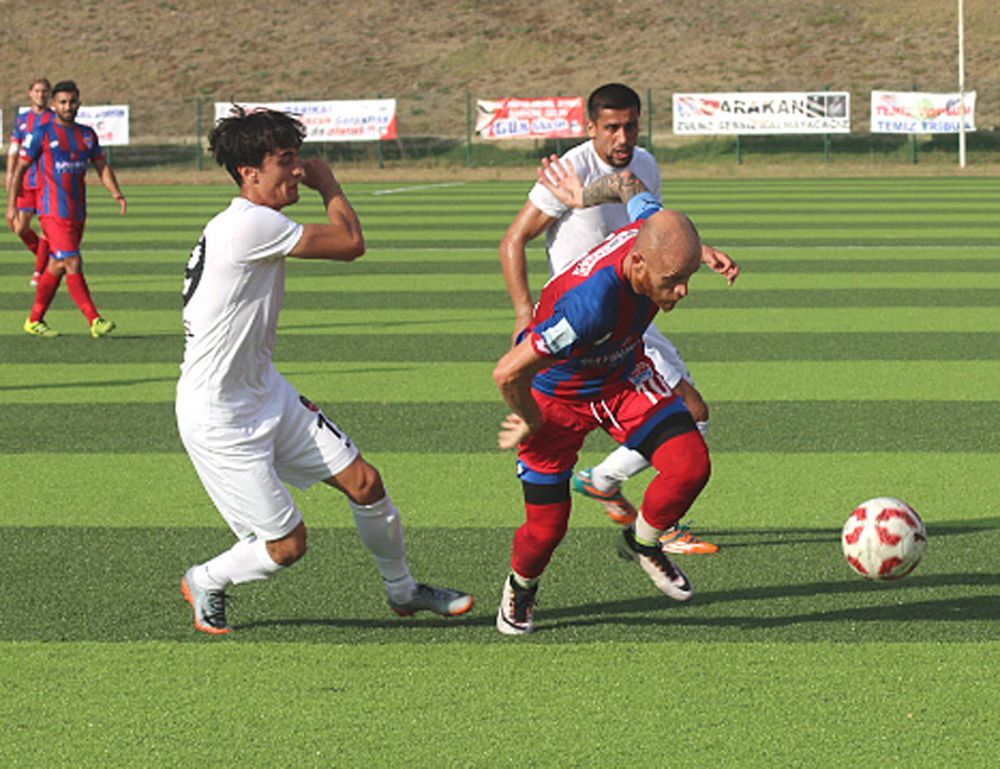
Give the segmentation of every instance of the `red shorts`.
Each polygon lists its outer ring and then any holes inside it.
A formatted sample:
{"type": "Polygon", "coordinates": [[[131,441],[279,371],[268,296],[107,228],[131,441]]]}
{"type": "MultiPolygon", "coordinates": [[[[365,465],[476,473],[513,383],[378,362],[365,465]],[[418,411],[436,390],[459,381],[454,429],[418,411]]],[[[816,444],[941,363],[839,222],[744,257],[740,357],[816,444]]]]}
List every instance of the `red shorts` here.
{"type": "Polygon", "coordinates": [[[44,235],[49,243],[51,258],[58,260],[81,255],[80,246],[82,240],[85,223],[84,221],[76,221],[43,215],[39,217],[39,222],[44,235]]]}
{"type": "Polygon", "coordinates": [[[625,389],[606,399],[591,401],[555,398],[534,390],[533,394],[543,414],[543,424],[539,431],[529,436],[519,447],[518,457],[522,481],[546,482],[542,476],[568,475],[576,463],[579,450],[588,434],[599,426],[619,443],[635,448],[649,432],[669,416],[688,411],[683,399],[673,393],[660,374],[650,367],[641,382],[631,382],[625,389]]]}
{"type": "Polygon", "coordinates": [[[26,211],[33,214],[38,212],[39,208],[40,192],[40,188],[31,188],[33,189],[22,188],[21,193],[16,199],[16,207],[18,211],[26,211]]]}

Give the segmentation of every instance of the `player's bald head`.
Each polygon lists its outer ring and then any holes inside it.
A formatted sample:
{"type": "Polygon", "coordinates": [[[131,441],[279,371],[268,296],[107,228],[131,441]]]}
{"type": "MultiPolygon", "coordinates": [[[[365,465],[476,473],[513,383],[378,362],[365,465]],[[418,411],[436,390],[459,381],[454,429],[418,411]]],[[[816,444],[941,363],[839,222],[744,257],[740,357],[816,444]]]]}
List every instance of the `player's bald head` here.
{"type": "Polygon", "coordinates": [[[634,250],[639,251],[650,265],[659,271],[670,269],[681,269],[693,263],[700,264],[701,250],[701,242],[700,237],[692,221],[683,213],[675,210],[663,209],[652,215],[641,227],[635,243],[634,250]]]}
{"type": "Polygon", "coordinates": [[[636,292],[649,298],[663,311],[670,311],[680,299],[687,295],[687,282],[701,264],[701,240],[691,220],[681,212],[663,209],[654,214],[643,223],[626,263],[626,274],[636,292]]]}

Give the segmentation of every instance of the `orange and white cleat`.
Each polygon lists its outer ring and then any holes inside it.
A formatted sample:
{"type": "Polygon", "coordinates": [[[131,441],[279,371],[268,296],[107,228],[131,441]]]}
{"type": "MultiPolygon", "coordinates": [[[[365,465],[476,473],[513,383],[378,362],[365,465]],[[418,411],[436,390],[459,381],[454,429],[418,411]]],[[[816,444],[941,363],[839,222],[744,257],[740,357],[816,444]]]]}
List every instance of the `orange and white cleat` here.
{"type": "Polygon", "coordinates": [[[604,505],[606,513],[616,523],[623,526],[630,525],[637,519],[637,509],[624,497],[619,488],[606,492],[600,490],[593,484],[592,469],[586,469],[574,473],[572,485],[574,491],[588,497],[599,501],[604,505]]]}
{"type": "Polygon", "coordinates": [[[689,527],[682,525],[672,527],[662,534],[659,541],[663,552],[678,554],[709,554],[718,552],[720,546],[700,539],[690,532],[689,527]]]}

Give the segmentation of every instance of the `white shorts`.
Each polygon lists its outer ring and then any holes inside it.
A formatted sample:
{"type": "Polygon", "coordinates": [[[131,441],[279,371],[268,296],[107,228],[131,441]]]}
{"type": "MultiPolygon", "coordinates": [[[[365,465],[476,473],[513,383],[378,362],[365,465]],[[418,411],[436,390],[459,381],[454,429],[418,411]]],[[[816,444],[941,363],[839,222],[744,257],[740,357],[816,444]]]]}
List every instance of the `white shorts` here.
{"type": "Polygon", "coordinates": [[[304,489],[339,473],[351,464],[360,453],[349,437],[316,406],[302,396],[281,376],[278,384],[269,403],[252,419],[241,425],[212,425],[178,409],[178,426],[182,441],[207,492],[232,530],[241,539],[254,535],[269,541],[286,537],[303,519],[285,483],[304,489]]]}
{"type": "Polygon", "coordinates": [[[693,379],[682,357],[674,345],[652,322],[645,332],[643,338],[646,353],[653,363],[657,371],[664,377],[671,388],[675,388],[678,383],[682,379],[693,385],[693,379]]]}

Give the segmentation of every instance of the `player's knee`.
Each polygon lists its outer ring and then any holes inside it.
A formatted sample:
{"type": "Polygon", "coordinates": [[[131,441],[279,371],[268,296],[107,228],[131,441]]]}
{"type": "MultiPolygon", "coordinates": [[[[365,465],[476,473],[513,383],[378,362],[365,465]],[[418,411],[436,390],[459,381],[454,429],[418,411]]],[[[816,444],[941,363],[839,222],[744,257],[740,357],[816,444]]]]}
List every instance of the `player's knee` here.
{"type": "Polygon", "coordinates": [[[691,431],[673,437],[659,446],[654,454],[652,463],[664,479],[669,481],[679,493],[692,499],[697,496],[707,483],[711,474],[711,463],[707,446],[698,431],[691,431]]]}
{"type": "Polygon", "coordinates": [[[366,505],[374,504],[383,498],[386,493],[379,470],[359,456],[349,467],[327,482],[344,492],[355,504],[366,505]]]}
{"type": "Polygon", "coordinates": [[[290,566],[299,560],[306,554],[308,547],[307,530],[303,522],[288,535],[278,540],[268,541],[267,546],[268,554],[274,562],[281,566],[286,567],[290,566]]]}

